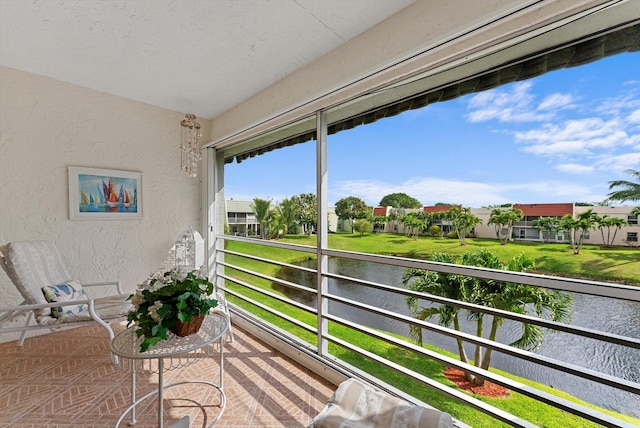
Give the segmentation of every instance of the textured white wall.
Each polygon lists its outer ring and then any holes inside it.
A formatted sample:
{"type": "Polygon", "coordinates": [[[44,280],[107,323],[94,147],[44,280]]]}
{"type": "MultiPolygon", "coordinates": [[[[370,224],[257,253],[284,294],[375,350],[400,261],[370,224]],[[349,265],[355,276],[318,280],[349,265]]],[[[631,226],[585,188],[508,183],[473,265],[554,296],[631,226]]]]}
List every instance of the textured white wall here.
{"type": "MultiPolygon", "coordinates": [[[[190,225],[199,230],[200,224],[200,179],[190,178],[179,170],[180,121],[185,113],[171,111],[4,67],[0,67],[0,243],[22,240],[47,239],[56,242],[73,273],[81,280],[87,282],[119,278],[127,291],[131,290],[151,272],[162,264],[168,251],[180,232],[190,225]],[[67,169],[69,165],[143,172],[143,220],[69,220],[67,169]]],[[[5,274],[0,269],[0,306],[16,304],[21,300],[5,274]]],[[[201,121],[205,135],[209,133],[209,121],[201,121]]]]}

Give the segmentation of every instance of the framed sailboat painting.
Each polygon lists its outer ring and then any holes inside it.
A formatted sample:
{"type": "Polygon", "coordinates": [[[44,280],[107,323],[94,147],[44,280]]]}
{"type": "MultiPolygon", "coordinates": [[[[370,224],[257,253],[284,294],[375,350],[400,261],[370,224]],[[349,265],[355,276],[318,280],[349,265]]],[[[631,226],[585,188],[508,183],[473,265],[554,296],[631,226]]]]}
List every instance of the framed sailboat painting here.
{"type": "Polygon", "coordinates": [[[70,166],[68,170],[69,182],[69,207],[71,220],[142,219],[142,173],[126,171],[70,166]]]}

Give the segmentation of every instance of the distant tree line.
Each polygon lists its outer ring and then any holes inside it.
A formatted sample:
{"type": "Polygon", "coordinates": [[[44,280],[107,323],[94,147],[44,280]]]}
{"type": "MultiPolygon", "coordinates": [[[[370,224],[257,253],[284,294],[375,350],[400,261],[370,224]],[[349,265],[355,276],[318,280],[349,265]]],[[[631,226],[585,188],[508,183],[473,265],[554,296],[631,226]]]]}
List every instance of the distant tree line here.
{"type": "MultiPolygon", "coordinates": [[[[434,223],[439,221],[452,227],[448,236],[457,238],[461,245],[465,245],[465,239],[482,220],[471,212],[471,208],[439,202],[434,206],[449,206],[450,208],[434,213],[419,211],[406,212],[407,210],[420,208],[424,205],[418,200],[404,193],[391,193],[382,198],[378,206],[391,207],[387,216],[372,216],[373,208],[366,205],[363,200],[355,196],[348,196],[335,202],[335,214],[340,220],[348,222],[353,233],[358,232],[361,236],[366,233],[383,231],[388,223],[397,234],[401,223],[406,235],[414,239],[425,232],[434,237],[443,235],[442,229],[434,223]]],[[[277,205],[272,206],[272,201],[254,197],[252,208],[260,225],[260,238],[276,238],[292,232],[310,235],[317,228],[317,199],[315,194],[309,193],[286,198],[277,205]]],[[[544,242],[549,242],[554,235],[561,231],[567,233],[573,252],[578,255],[590,230],[600,230],[604,246],[612,246],[618,231],[628,223],[623,219],[615,217],[599,216],[590,209],[575,216],[568,214],[561,218],[551,217],[541,217],[533,222],[533,226],[540,231],[544,242]]],[[[487,224],[494,226],[497,238],[503,246],[512,239],[513,227],[515,223],[523,219],[523,212],[509,204],[494,205],[487,224]]],[[[612,201],[624,202],[629,201],[640,201],[640,170],[627,170],[638,182],[619,180],[608,182],[611,192],[602,204],[608,204],[612,201]]],[[[631,211],[631,215],[640,215],[640,205],[631,211]]],[[[587,203],[575,203],[579,206],[593,206],[587,203]]]]}

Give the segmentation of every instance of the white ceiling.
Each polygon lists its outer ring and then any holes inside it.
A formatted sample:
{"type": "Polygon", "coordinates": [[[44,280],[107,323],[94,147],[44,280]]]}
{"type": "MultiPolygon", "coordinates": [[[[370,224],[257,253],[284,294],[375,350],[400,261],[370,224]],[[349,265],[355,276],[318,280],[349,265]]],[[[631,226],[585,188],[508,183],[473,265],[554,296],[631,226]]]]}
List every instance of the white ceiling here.
{"type": "Polygon", "coordinates": [[[0,0],[0,64],[180,112],[192,112],[200,117],[212,118],[306,65],[407,6],[415,0],[76,0],[0,0]]]}

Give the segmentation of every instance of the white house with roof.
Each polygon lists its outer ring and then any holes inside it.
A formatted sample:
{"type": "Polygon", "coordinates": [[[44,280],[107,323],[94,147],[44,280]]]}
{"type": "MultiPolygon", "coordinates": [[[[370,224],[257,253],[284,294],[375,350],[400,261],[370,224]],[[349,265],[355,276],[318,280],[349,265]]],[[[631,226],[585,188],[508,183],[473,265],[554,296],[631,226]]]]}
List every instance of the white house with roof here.
{"type": "MultiPolygon", "coordinates": [[[[573,203],[535,203],[531,204],[513,204],[514,209],[520,209],[523,213],[523,218],[513,224],[512,239],[516,241],[541,241],[567,243],[570,239],[568,232],[561,230],[555,230],[550,236],[544,236],[542,231],[536,227],[536,221],[543,217],[551,217],[559,220],[564,216],[569,214],[575,217],[588,210],[601,217],[613,217],[622,219],[627,223],[618,230],[613,228],[610,234],[616,236],[611,240],[612,245],[625,246],[637,246],[640,232],[640,225],[637,215],[631,215],[634,206],[577,206],[573,203]]],[[[493,208],[471,208],[471,212],[483,221],[474,228],[473,235],[479,238],[496,238],[495,227],[489,222],[493,208]]],[[[399,213],[391,207],[375,207],[371,213],[375,216],[388,216],[393,213],[401,215],[411,212],[418,212],[422,211],[429,214],[434,214],[448,210],[453,206],[425,206],[421,209],[409,209],[403,210],[399,213]]],[[[584,244],[602,245],[606,243],[607,237],[606,228],[604,240],[600,230],[594,229],[586,234],[584,244]]],[[[397,232],[402,233],[404,229],[402,222],[387,221],[383,232],[397,232]]],[[[432,224],[439,226],[445,235],[451,231],[451,225],[449,221],[442,219],[434,219],[432,224]]]]}
{"type": "MultiPolygon", "coordinates": [[[[230,199],[225,201],[226,209],[226,215],[228,230],[229,234],[237,236],[254,236],[260,234],[260,225],[253,210],[251,201],[242,201],[230,199]]],[[[348,222],[341,222],[335,213],[335,208],[331,207],[328,210],[328,228],[330,232],[343,231],[345,224],[348,226],[348,222]]],[[[300,229],[295,231],[289,231],[292,233],[300,233],[300,229]]]]}
{"type": "Polygon", "coordinates": [[[226,203],[226,216],[229,234],[237,236],[251,236],[260,234],[260,225],[252,207],[252,202],[248,201],[239,201],[231,199],[225,201],[226,203]]]}

